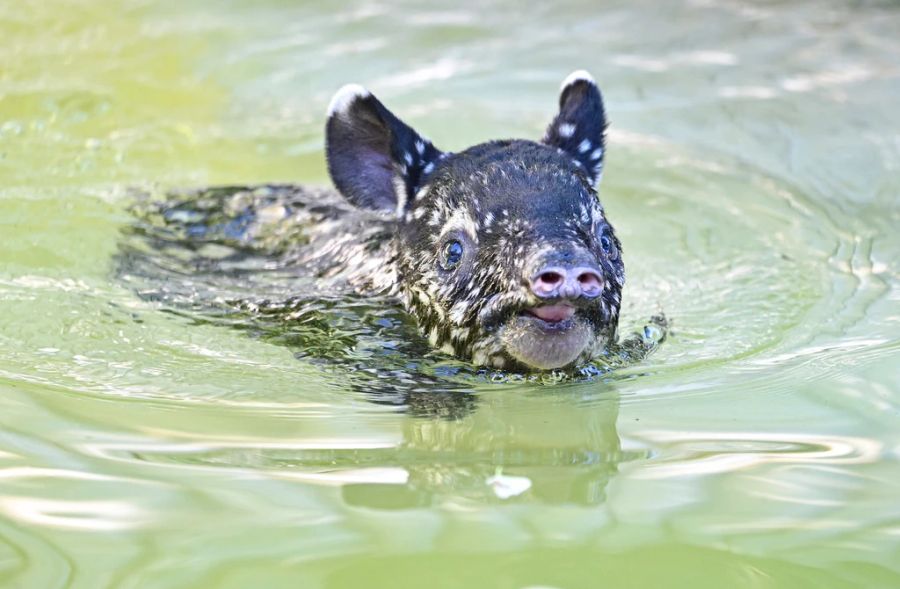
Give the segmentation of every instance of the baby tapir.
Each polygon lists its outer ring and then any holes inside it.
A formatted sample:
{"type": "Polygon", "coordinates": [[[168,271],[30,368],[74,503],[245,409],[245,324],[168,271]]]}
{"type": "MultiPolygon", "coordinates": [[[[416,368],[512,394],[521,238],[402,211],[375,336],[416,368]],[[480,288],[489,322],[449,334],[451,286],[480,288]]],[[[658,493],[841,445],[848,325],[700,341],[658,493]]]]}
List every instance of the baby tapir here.
{"type": "Polygon", "coordinates": [[[365,238],[365,247],[343,248],[342,264],[352,265],[357,283],[396,295],[435,347],[479,365],[510,369],[543,370],[571,367],[587,361],[615,339],[624,277],[621,247],[594,189],[602,174],[606,120],[600,91],[588,72],[576,71],[562,82],[558,112],[541,141],[517,140],[488,141],[457,153],[445,152],[397,118],[373,94],[356,84],[342,87],[329,106],[326,134],[328,170],[338,191],[355,207],[372,211],[378,218],[378,239],[365,238]]]}

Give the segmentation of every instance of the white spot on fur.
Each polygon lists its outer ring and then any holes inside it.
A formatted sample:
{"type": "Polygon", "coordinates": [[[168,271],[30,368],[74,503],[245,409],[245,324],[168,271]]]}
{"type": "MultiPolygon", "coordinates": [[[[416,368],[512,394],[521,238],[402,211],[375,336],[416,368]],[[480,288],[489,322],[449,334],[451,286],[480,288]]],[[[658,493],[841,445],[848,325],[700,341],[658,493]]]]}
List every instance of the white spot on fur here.
{"type": "Polygon", "coordinates": [[[597,160],[601,158],[603,154],[603,148],[601,147],[596,149],[591,153],[590,158],[593,160],[597,160]]]}
{"type": "Polygon", "coordinates": [[[579,153],[584,153],[588,151],[592,148],[592,144],[590,140],[586,139],[585,139],[579,144],[578,149],[579,153]]]}
{"type": "Polygon", "coordinates": [[[456,209],[443,225],[440,232],[441,235],[435,237],[440,237],[454,230],[461,230],[467,233],[474,243],[478,243],[478,226],[469,214],[467,210],[463,209],[456,209]]]}
{"type": "Polygon", "coordinates": [[[328,117],[345,114],[356,100],[368,98],[372,94],[362,86],[357,84],[347,84],[338,90],[331,100],[328,107],[327,113],[328,117]]]}
{"type": "Polygon", "coordinates": [[[421,140],[416,140],[415,145],[417,151],[420,156],[424,155],[425,145],[423,141],[421,140]]]}
{"type": "Polygon", "coordinates": [[[563,138],[569,138],[573,136],[577,127],[573,124],[569,123],[564,123],[558,126],[558,130],[559,136],[563,138]]]}
{"type": "Polygon", "coordinates": [[[408,166],[412,166],[413,162],[413,159],[410,153],[406,152],[404,154],[404,158],[408,166]]]}
{"type": "Polygon", "coordinates": [[[454,340],[461,341],[468,337],[470,332],[469,328],[461,328],[452,330],[452,336],[454,340]]]}
{"type": "Polygon", "coordinates": [[[456,303],[452,306],[449,315],[450,318],[455,324],[460,325],[462,324],[465,317],[465,313],[468,307],[467,301],[463,300],[456,303]]]}
{"type": "Polygon", "coordinates": [[[423,171],[425,174],[429,174],[433,171],[435,166],[433,162],[430,162],[424,167],[423,171]]]}
{"type": "Polygon", "coordinates": [[[395,213],[397,218],[402,218],[407,204],[408,197],[405,183],[402,177],[398,176],[394,176],[392,181],[397,202],[395,213]]]}

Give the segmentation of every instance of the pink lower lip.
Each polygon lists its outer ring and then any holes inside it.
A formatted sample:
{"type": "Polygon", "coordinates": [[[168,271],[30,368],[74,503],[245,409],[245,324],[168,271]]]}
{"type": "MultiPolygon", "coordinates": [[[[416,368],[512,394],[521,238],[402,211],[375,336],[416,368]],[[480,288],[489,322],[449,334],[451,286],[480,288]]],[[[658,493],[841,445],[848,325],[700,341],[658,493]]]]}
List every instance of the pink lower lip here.
{"type": "Polygon", "coordinates": [[[549,305],[528,309],[527,312],[532,315],[547,322],[558,322],[566,320],[573,316],[575,312],[575,308],[569,305],[561,304],[549,305]]]}

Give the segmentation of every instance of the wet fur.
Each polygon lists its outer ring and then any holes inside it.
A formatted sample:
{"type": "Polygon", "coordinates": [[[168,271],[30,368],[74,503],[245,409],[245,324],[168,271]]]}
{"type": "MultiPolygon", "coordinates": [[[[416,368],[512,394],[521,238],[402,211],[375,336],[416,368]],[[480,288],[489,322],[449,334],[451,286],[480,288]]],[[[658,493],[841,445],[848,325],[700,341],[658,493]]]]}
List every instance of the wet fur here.
{"type": "Polygon", "coordinates": [[[356,85],[343,88],[332,102],[325,131],[329,171],[340,193],[357,208],[374,212],[387,240],[363,239],[336,223],[312,231],[324,239],[311,265],[335,259],[357,288],[387,292],[399,299],[435,348],[481,365],[503,368],[543,368],[524,365],[513,351],[527,343],[544,346],[547,355],[565,357],[555,346],[585,344],[571,364],[584,363],[615,339],[624,277],[621,248],[594,189],[602,173],[606,119],[599,90],[586,72],[576,72],[562,83],[559,110],[542,141],[512,140],[486,142],[455,154],[442,151],[391,113],[368,91],[356,85]],[[524,309],[540,303],[527,286],[530,274],[549,260],[580,258],[600,268],[604,278],[602,295],[595,301],[581,301],[571,339],[549,333],[536,344],[533,326],[516,318],[524,309]],[[462,263],[450,272],[440,266],[441,247],[450,239],[464,244],[462,263]],[[600,248],[601,234],[612,244],[610,252],[600,248]]]}

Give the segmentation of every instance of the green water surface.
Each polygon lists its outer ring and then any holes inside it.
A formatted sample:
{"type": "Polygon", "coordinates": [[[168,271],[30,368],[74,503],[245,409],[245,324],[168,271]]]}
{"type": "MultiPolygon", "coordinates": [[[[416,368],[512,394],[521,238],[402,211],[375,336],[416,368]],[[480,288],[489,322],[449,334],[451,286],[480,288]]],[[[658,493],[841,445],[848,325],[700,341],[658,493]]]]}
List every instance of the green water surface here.
{"type": "MultiPolygon", "coordinates": [[[[433,4],[410,2],[0,0],[0,588],[486,587],[900,588],[900,8],[891,2],[472,2],[433,4]],[[444,149],[455,150],[493,137],[539,137],[555,111],[559,81],[579,67],[593,72],[604,92],[612,125],[601,196],[622,241],[627,274],[622,328],[633,330],[661,308],[672,321],[670,337],[651,357],[601,378],[558,384],[472,380],[454,411],[422,413],[403,401],[381,402],[349,385],[351,373],[308,359],[295,346],[179,313],[139,295],[114,272],[123,229],[131,223],[129,189],[279,181],[326,184],[322,122],[330,95],[345,82],[361,82],[444,149]],[[531,486],[507,497],[488,481],[498,473],[531,486]]],[[[372,348],[340,352],[372,356],[372,348]]]]}

